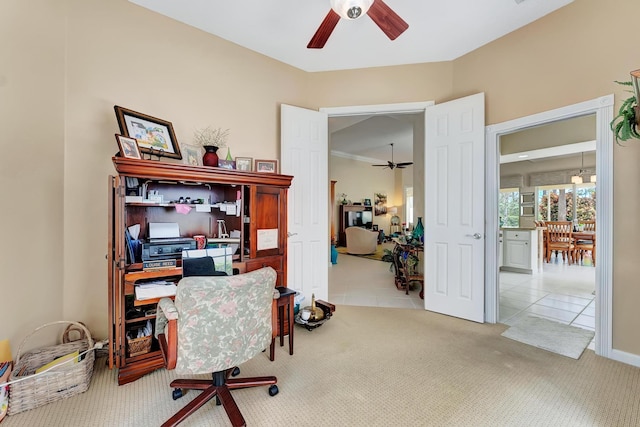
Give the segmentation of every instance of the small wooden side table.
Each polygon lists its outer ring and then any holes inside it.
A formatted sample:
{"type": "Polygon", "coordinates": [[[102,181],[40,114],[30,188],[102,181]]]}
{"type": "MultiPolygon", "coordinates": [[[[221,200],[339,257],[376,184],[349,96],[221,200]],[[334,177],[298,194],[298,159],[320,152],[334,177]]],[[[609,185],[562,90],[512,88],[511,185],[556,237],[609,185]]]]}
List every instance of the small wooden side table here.
{"type": "MultiPolygon", "coordinates": [[[[289,354],[293,356],[294,310],[294,302],[295,290],[284,287],[275,287],[280,292],[280,296],[277,300],[278,318],[278,335],[280,338],[280,347],[284,346],[284,335],[288,334],[289,348],[289,354]],[[285,321],[285,311],[286,313],[286,324],[285,321]]],[[[274,362],[275,356],[275,338],[273,338],[270,347],[270,360],[274,362]]]]}

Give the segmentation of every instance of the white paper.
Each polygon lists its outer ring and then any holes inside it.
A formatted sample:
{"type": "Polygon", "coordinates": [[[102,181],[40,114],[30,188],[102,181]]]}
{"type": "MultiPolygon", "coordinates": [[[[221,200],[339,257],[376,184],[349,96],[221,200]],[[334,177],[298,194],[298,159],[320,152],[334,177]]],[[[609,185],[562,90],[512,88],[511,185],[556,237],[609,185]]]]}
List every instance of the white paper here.
{"type": "Polygon", "coordinates": [[[130,234],[133,240],[137,240],[139,238],[140,228],[140,224],[134,224],[128,228],[130,234]]]}
{"type": "Polygon", "coordinates": [[[180,237],[179,229],[179,225],[176,223],[149,223],[149,239],[162,238],[175,238],[180,237]]]}
{"type": "Polygon", "coordinates": [[[229,215],[236,215],[236,205],[234,204],[227,204],[226,207],[226,214],[229,215]]]}
{"type": "Polygon", "coordinates": [[[258,229],[257,232],[257,250],[263,250],[277,248],[278,246],[278,229],[258,229]]]}
{"type": "Polygon", "coordinates": [[[176,295],[177,287],[175,284],[158,284],[154,286],[149,286],[145,285],[141,286],[135,286],[135,294],[136,300],[144,300],[172,296],[176,295]]]}
{"type": "Polygon", "coordinates": [[[207,204],[197,204],[195,205],[196,209],[196,212],[211,212],[211,205],[207,204]]]}

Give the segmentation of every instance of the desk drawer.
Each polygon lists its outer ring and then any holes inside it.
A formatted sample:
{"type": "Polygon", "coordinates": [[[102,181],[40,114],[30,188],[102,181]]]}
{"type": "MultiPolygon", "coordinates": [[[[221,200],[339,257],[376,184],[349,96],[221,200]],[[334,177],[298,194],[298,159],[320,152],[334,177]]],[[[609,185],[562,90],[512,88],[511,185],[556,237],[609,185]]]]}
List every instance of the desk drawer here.
{"type": "Polygon", "coordinates": [[[511,240],[530,241],[531,237],[531,232],[527,231],[513,230],[505,230],[504,233],[505,233],[505,237],[503,237],[507,240],[511,240]]]}

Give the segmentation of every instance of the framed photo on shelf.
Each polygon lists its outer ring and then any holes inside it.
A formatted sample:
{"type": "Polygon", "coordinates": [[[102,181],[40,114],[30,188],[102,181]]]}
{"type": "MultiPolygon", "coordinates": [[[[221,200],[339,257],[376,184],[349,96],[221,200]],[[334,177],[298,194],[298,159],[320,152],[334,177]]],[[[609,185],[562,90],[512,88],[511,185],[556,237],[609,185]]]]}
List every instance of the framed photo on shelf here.
{"type": "Polygon", "coordinates": [[[365,206],[371,206],[371,199],[365,198],[363,201],[365,206]]]}
{"type": "Polygon", "coordinates": [[[247,171],[252,171],[253,169],[253,159],[249,157],[237,157],[235,158],[236,166],[236,170],[247,171]]]}
{"type": "Polygon", "coordinates": [[[226,169],[231,169],[231,170],[235,169],[236,163],[234,162],[236,161],[219,159],[218,162],[218,167],[226,169]]]}
{"type": "Polygon", "coordinates": [[[277,168],[277,164],[278,164],[277,160],[255,160],[255,171],[257,172],[270,173],[274,173],[274,174],[278,172],[277,168]]]}
{"type": "Polygon", "coordinates": [[[127,137],[136,139],[141,152],[157,156],[183,159],[180,150],[171,122],[160,119],[141,113],[118,106],[114,106],[114,108],[121,134],[127,137]]]}
{"type": "Polygon", "coordinates": [[[137,143],[136,139],[117,134],[115,134],[116,139],[120,150],[120,155],[125,158],[134,159],[141,159],[141,155],[139,147],[137,143]]]}
{"type": "Polygon", "coordinates": [[[183,145],[182,149],[183,157],[183,163],[188,165],[195,166],[202,166],[202,158],[203,156],[202,151],[199,147],[191,145],[183,145]]]}

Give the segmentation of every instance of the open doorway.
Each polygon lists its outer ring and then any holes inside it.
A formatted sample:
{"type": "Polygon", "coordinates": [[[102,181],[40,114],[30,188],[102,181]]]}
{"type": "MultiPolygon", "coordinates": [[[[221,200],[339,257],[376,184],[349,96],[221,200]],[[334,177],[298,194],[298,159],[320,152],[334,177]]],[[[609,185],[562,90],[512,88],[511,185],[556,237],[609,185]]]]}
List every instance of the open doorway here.
{"type": "MultiPolygon", "coordinates": [[[[500,183],[498,211],[503,258],[499,274],[499,322],[512,326],[530,316],[541,318],[595,332],[595,271],[592,255],[595,251],[595,244],[574,259],[556,251],[546,260],[545,222],[568,221],[576,232],[597,218],[595,206],[596,196],[596,114],[590,114],[517,131],[500,137],[500,183]]],[[[594,349],[595,341],[588,348],[594,349]]],[[[593,231],[598,227],[594,222],[593,231]]]]}
{"type": "Polygon", "coordinates": [[[596,203],[598,219],[598,228],[596,233],[598,242],[596,277],[595,327],[596,331],[595,350],[596,354],[606,357],[612,358],[612,312],[612,265],[613,171],[613,136],[608,126],[613,114],[613,95],[608,95],[600,98],[494,125],[487,127],[486,153],[486,246],[488,254],[495,253],[495,257],[488,256],[485,273],[486,293],[486,320],[490,322],[498,322],[499,294],[498,290],[499,272],[497,260],[499,235],[497,204],[499,177],[499,137],[524,129],[569,118],[592,114],[596,114],[596,167],[598,174],[596,185],[598,196],[596,203]]]}
{"type": "Polygon", "coordinates": [[[392,251],[394,243],[388,239],[390,235],[395,235],[403,229],[413,229],[413,184],[415,171],[423,168],[421,159],[414,155],[414,125],[424,122],[424,112],[379,112],[377,113],[329,117],[329,181],[334,183],[334,206],[330,214],[338,255],[337,264],[329,266],[329,299],[333,302],[339,304],[416,309],[424,309],[423,300],[419,298],[420,287],[417,281],[408,294],[395,287],[392,263],[383,259],[385,251],[392,251]],[[377,231],[379,240],[375,252],[367,255],[349,255],[344,228],[350,225],[360,226],[377,231]],[[350,223],[348,214],[357,213],[362,209],[371,209],[371,225],[350,223]],[[380,195],[384,195],[386,202],[382,212],[375,208],[375,200],[380,195]],[[388,162],[399,163],[415,163],[392,168],[385,166],[388,162]]]}

